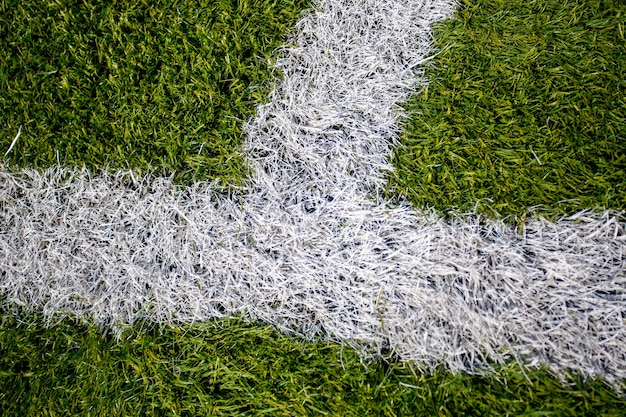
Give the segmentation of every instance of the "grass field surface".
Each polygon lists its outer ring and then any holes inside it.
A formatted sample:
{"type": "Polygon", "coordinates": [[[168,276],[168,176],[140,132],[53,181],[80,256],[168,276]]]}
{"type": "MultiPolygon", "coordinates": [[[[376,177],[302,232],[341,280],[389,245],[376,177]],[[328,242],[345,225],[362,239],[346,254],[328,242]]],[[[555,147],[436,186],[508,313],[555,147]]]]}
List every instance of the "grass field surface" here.
{"type": "Polygon", "coordinates": [[[433,207],[440,211],[477,211],[487,216],[525,218],[529,210],[553,218],[585,209],[605,209],[624,210],[626,206],[626,143],[623,139],[626,135],[624,80],[626,72],[624,26],[624,5],[618,1],[553,2],[545,1],[510,2],[496,1],[462,2],[462,10],[456,18],[437,30],[437,47],[444,51],[434,61],[430,85],[406,105],[407,111],[416,116],[407,121],[402,139],[404,145],[396,150],[394,161],[397,170],[390,183],[392,191],[406,193],[415,205],[433,207]]]}
{"type": "Polygon", "coordinates": [[[500,416],[504,415],[613,416],[624,415],[625,400],[600,381],[573,380],[571,386],[564,386],[545,370],[522,370],[514,365],[502,368],[499,373],[476,376],[450,373],[443,369],[427,374],[414,373],[407,364],[393,361],[367,364],[366,369],[353,350],[324,342],[303,342],[280,335],[267,326],[250,324],[236,319],[179,327],[146,330],[139,327],[120,340],[103,336],[99,329],[68,321],[51,328],[42,327],[38,322],[18,324],[12,317],[3,320],[0,350],[2,415],[87,415],[97,416],[158,415],[199,415],[235,416],[256,415],[294,416],[306,415],[359,416],[391,416],[408,415],[431,416],[500,416]]]}
{"type": "Polygon", "coordinates": [[[173,173],[181,183],[209,177],[236,184],[246,175],[241,150],[243,123],[254,115],[255,106],[265,100],[277,75],[273,70],[277,49],[301,12],[309,3],[305,1],[208,1],[200,2],[168,1],[155,3],[130,1],[100,2],[34,2],[6,1],[2,3],[0,35],[4,41],[0,52],[3,62],[0,75],[3,97],[0,103],[0,141],[6,148],[21,127],[20,143],[4,158],[16,166],[46,167],[59,163],[86,167],[95,171],[105,169],[134,169],[166,175],[173,173]]]}
{"type": "MultiPolygon", "coordinates": [[[[141,172],[176,173],[176,181],[189,184],[192,180],[218,178],[229,184],[240,184],[248,173],[240,153],[244,120],[254,115],[254,106],[266,100],[275,74],[269,65],[306,3],[289,1],[208,1],[200,7],[185,1],[158,4],[113,2],[106,6],[84,2],[29,3],[0,2],[2,12],[0,58],[0,149],[10,149],[5,158],[10,170],[33,166],[43,169],[55,163],[86,165],[93,170],[131,167],[141,172]]],[[[428,65],[429,86],[404,106],[410,115],[393,158],[397,173],[391,173],[388,190],[392,195],[405,194],[417,207],[432,207],[443,213],[475,210],[488,216],[524,220],[530,208],[551,218],[585,209],[624,209],[625,132],[626,6],[617,2],[583,1],[514,1],[462,1],[455,18],[438,25],[434,36],[440,52],[428,65]]],[[[307,342],[281,335],[269,326],[231,319],[176,326],[138,323],[116,339],[94,326],[67,319],[51,327],[36,313],[21,316],[13,306],[7,306],[0,327],[0,415],[594,415],[625,415],[626,400],[600,379],[588,380],[574,373],[566,386],[545,369],[522,369],[512,363],[482,375],[453,374],[442,367],[429,373],[418,372],[387,351],[384,360],[366,363],[349,347],[322,341],[307,342]]]]}

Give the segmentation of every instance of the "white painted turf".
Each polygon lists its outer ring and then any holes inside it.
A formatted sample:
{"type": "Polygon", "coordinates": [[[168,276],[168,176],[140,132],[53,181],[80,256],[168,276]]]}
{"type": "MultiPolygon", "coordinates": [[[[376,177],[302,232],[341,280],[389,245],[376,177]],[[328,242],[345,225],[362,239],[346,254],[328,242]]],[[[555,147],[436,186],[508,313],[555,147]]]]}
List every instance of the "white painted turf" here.
{"type": "Polygon", "coordinates": [[[5,310],[21,307],[43,311],[49,319],[64,315],[93,320],[101,326],[117,327],[143,319],[153,322],[192,322],[242,314],[272,324],[279,330],[307,338],[322,337],[349,343],[368,356],[391,351],[427,370],[444,363],[451,371],[477,371],[513,358],[531,365],[542,363],[561,373],[569,368],[588,376],[603,375],[613,382],[626,378],[626,237],[624,220],[616,213],[582,213],[552,224],[539,218],[528,221],[522,233],[499,221],[486,221],[467,214],[447,222],[434,214],[420,212],[405,204],[393,206],[378,195],[399,128],[401,102],[424,83],[422,63],[432,54],[430,24],[451,15],[455,4],[448,0],[318,0],[317,10],[299,21],[279,66],[286,77],[247,127],[246,152],[254,172],[250,186],[238,194],[221,192],[215,184],[200,183],[182,192],[164,178],[135,178],[129,173],[92,174],[58,167],[45,171],[0,172],[0,299],[5,310]]]}

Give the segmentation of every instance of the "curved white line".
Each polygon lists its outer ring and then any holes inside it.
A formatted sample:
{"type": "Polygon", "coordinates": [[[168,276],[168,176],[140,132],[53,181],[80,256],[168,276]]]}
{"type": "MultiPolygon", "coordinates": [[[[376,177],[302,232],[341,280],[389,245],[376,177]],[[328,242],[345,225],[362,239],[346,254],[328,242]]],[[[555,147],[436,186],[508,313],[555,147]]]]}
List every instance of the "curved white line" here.
{"type": "Polygon", "coordinates": [[[398,105],[425,80],[419,66],[431,53],[431,24],[450,15],[454,5],[449,0],[320,0],[317,10],[298,22],[285,58],[278,62],[285,78],[246,129],[249,137],[244,147],[255,173],[247,193],[224,195],[213,184],[199,183],[182,191],[163,178],[134,179],[131,174],[113,173],[92,176],[87,172],[54,168],[44,172],[0,173],[0,293],[5,307],[20,306],[41,309],[48,317],[61,313],[93,319],[100,325],[113,326],[145,319],[157,322],[205,320],[243,313],[305,338],[321,335],[353,344],[365,354],[380,354],[387,348],[427,369],[443,363],[452,371],[472,371],[514,357],[530,364],[543,363],[558,371],[572,369],[588,376],[603,375],[613,382],[626,377],[626,299],[625,280],[626,234],[623,220],[615,213],[585,213],[554,223],[539,219],[529,221],[521,234],[499,221],[482,221],[469,215],[447,222],[433,214],[416,211],[407,204],[393,206],[378,196],[401,115],[398,105]]]}

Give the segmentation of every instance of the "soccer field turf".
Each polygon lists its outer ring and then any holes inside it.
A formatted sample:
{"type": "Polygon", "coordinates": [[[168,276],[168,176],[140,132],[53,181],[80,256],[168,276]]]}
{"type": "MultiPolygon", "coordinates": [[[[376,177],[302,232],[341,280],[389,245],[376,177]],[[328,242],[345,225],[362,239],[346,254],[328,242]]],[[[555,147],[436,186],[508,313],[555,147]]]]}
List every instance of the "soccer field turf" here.
{"type": "MultiPolygon", "coordinates": [[[[419,209],[435,209],[445,232],[454,236],[460,213],[471,211],[506,222],[491,231],[532,230],[532,217],[540,213],[550,222],[567,213],[624,209],[624,76],[625,72],[624,5],[611,2],[462,2],[455,18],[438,25],[434,36],[439,54],[427,63],[387,51],[384,41],[360,61],[358,45],[369,45],[366,30],[336,51],[295,47],[326,41],[294,24],[306,2],[208,1],[200,7],[187,2],[141,3],[2,3],[1,70],[0,149],[7,149],[0,205],[4,210],[2,290],[5,313],[0,344],[3,359],[0,398],[6,414],[157,414],[384,415],[423,414],[516,415],[549,412],[559,415],[623,415],[624,400],[600,382],[573,375],[574,386],[565,388],[545,370],[519,369],[509,351],[491,352],[449,333],[465,329],[458,324],[425,320],[440,326],[438,337],[452,342],[415,365],[428,371],[416,374],[404,360],[402,328],[383,329],[370,343],[365,333],[349,336],[357,350],[322,341],[306,342],[290,339],[261,324],[232,319],[154,328],[149,318],[167,322],[193,321],[193,307],[152,315],[149,304],[175,295],[174,305],[195,302],[173,284],[171,293],[156,294],[140,287],[147,300],[122,300],[110,310],[74,294],[58,295],[59,276],[81,281],[98,271],[61,270],[51,282],[35,268],[16,270],[30,259],[9,260],[15,218],[5,215],[25,200],[34,214],[49,201],[72,208],[62,218],[97,210],[95,199],[107,184],[138,191],[141,204],[156,189],[155,199],[182,201],[181,219],[144,231],[139,242],[154,232],[168,251],[147,256],[163,264],[155,288],[167,287],[167,277],[190,273],[178,248],[191,234],[179,225],[191,213],[200,217],[212,212],[195,211],[194,204],[220,204],[236,211],[244,193],[257,193],[260,168],[282,181],[281,174],[318,179],[321,200],[285,201],[282,206],[302,208],[301,220],[327,206],[338,207],[344,196],[330,195],[339,181],[354,181],[372,199],[407,197],[419,209]],[[303,91],[289,121],[303,129],[292,134],[324,134],[330,154],[353,162],[343,167],[349,176],[306,163],[318,151],[288,140],[283,151],[281,118],[273,116],[248,124],[248,134],[272,139],[244,144],[244,125],[274,86],[276,53],[289,29],[299,33],[281,53],[285,63],[329,59],[347,79],[318,77],[317,82],[336,82],[334,99],[348,103],[334,108],[312,93],[320,86],[305,84],[310,66],[289,67],[272,114],[281,115],[281,91],[303,91]],[[396,173],[385,174],[387,149],[374,140],[390,140],[398,131],[384,116],[397,121],[397,106],[369,108],[376,100],[349,94],[353,85],[395,85],[399,91],[367,90],[380,101],[402,98],[409,80],[393,84],[402,73],[385,73],[386,61],[395,59],[420,74],[424,68],[429,83],[404,106],[408,115],[392,158],[396,173]],[[48,329],[37,310],[43,306],[49,318],[77,306],[86,319],[108,326],[117,319],[106,315],[115,310],[122,321],[138,321],[118,340],[70,319],[48,329]],[[202,180],[220,179],[226,188],[216,185],[190,206],[185,206],[185,192],[170,194],[171,183],[141,178],[145,175],[169,175],[192,194],[202,180]],[[42,169],[58,164],[89,167],[90,177],[68,170],[25,181],[16,170],[33,166],[42,169]],[[452,368],[478,371],[501,354],[510,360],[482,376],[450,373],[436,361],[452,368]],[[134,175],[90,182],[104,169],[136,169],[134,175]],[[371,136],[373,149],[350,149],[349,134],[371,136]],[[50,287],[13,295],[14,288],[29,288],[6,278],[10,276],[50,287]],[[362,368],[358,351],[388,358],[362,368]],[[67,194],[51,188],[79,190],[82,200],[66,202],[67,194]],[[20,306],[19,300],[37,300],[43,304],[20,306]],[[289,85],[289,74],[297,74],[299,84],[289,85]],[[396,346],[386,332],[401,335],[396,346]],[[244,150],[254,157],[247,167],[244,150]],[[358,130],[371,125],[377,128],[363,133],[358,130]]],[[[570,367],[585,376],[606,375],[616,384],[624,373],[624,308],[623,219],[609,211],[605,216],[589,214],[593,225],[605,223],[601,242],[612,250],[608,273],[597,279],[593,266],[581,272],[598,299],[613,308],[612,333],[594,335],[607,361],[584,366],[597,352],[579,352],[584,359],[570,367]]],[[[213,317],[245,314],[275,324],[280,330],[318,339],[331,327],[330,340],[343,340],[340,330],[354,330],[331,314],[338,300],[317,289],[295,295],[285,308],[277,296],[267,311],[212,301],[213,317]],[[269,314],[309,308],[307,298],[326,305],[312,311],[329,317],[273,322],[269,314]]],[[[373,28],[395,22],[393,2],[356,3],[345,1],[318,3],[326,13],[317,22],[337,37],[330,15],[373,28]]],[[[548,349],[524,357],[548,365],[573,358],[548,349]]],[[[544,306],[543,314],[592,308],[564,298],[562,307],[544,306]]],[[[546,333],[578,343],[568,324],[560,334],[547,324],[546,333]]],[[[274,262],[289,248],[267,246],[265,255],[274,262]]],[[[41,233],[54,241],[65,232],[48,224],[41,233]]],[[[138,268],[135,260],[111,259],[119,268],[138,268]]],[[[257,237],[243,236],[244,246],[267,244],[257,237]]],[[[282,286],[267,277],[256,282],[279,291],[282,286]]],[[[68,253],[80,257],[84,248],[69,241],[68,253]]],[[[312,274],[305,262],[297,273],[312,274]]],[[[118,252],[123,257],[137,249],[131,247],[118,252]]],[[[372,259],[383,254],[372,248],[372,259]]],[[[449,4],[432,2],[434,9],[449,4]]],[[[91,291],[119,291],[93,287],[91,291]]]]}

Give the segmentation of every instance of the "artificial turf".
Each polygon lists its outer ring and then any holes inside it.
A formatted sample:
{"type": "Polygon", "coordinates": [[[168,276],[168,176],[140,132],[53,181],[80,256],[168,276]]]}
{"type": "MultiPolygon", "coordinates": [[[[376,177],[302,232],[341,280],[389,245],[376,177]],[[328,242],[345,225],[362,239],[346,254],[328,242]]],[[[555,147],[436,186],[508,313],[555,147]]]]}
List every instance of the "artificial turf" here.
{"type": "Polygon", "coordinates": [[[440,53],[432,61],[428,87],[404,106],[412,118],[407,121],[401,138],[402,146],[397,148],[393,160],[396,170],[390,177],[389,192],[405,194],[417,207],[431,207],[440,212],[477,212],[490,217],[509,217],[512,222],[522,220],[532,211],[551,219],[585,209],[626,209],[626,17],[626,2],[607,0],[462,0],[456,18],[438,26],[435,38],[440,53]]]}
{"type": "Polygon", "coordinates": [[[0,336],[0,415],[57,416],[73,415],[96,416],[163,415],[173,416],[204,415],[236,416],[241,415],[299,416],[312,415],[353,416],[389,416],[412,415],[435,416],[500,416],[507,415],[610,416],[625,415],[626,400],[599,381],[575,381],[567,389],[544,370],[527,370],[525,375],[515,365],[496,374],[482,376],[454,375],[442,370],[427,374],[414,373],[407,365],[388,358],[388,362],[370,363],[366,369],[352,349],[325,342],[304,342],[278,334],[268,326],[248,324],[238,318],[178,327],[164,326],[130,330],[119,341],[103,334],[96,328],[67,320],[50,329],[42,326],[41,321],[31,317],[27,323],[18,324],[14,317],[6,316],[2,321],[0,336]]]}
{"type": "MultiPolygon", "coordinates": [[[[172,0],[150,5],[145,2],[70,2],[0,1],[0,149],[8,149],[20,126],[23,132],[7,157],[11,167],[87,164],[92,169],[132,167],[143,171],[178,172],[182,182],[200,178],[221,178],[227,182],[239,182],[245,174],[238,148],[243,120],[253,114],[255,104],[264,99],[273,75],[267,63],[305,3],[290,1],[205,1],[200,4],[172,0]],[[232,22],[247,27],[233,34],[224,28],[232,22]],[[218,34],[202,32],[208,27],[216,28],[218,34]]],[[[402,145],[393,158],[398,172],[390,177],[390,193],[405,193],[415,205],[435,208],[442,212],[476,209],[485,215],[523,218],[533,206],[549,217],[587,208],[625,209],[625,133],[626,5],[622,2],[587,0],[464,1],[455,18],[438,26],[435,35],[441,51],[429,70],[430,86],[405,106],[412,118],[406,122],[402,145]]],[[[626,400],[598,380],[584,382],[574,376],[566,388],[544,370],[522,370],[512,364],[486,376],[453,375],[443,370],[423,374],[391,359],[363,366],[352,349],[324,342],[303,342],[279,335],[266,326],[235,319],[174,327],[135,327],[118,340],[91,326],[68,319],[49,329],[37,315],[19,318],[7,312],[0,323],[0,415],[508,415],[626,415],[626,400]]]]}
{"type": "Polygon", "coordinates": [[[179,183],[216,177],[228,184],[238,184],[247,174],[240,149],[243,123],[254,115],[255,106],[265,100],[277,75],[272,65],[276,58],[276,49],[284,43],[286,34],[309,4],[309,0],[213,0],[189,1],[165,0],[156,2],[128,0],[102,1],[63,0],[46,2],[37,1],[7,0],[0,3],[0,149],[7,150],[19,131],[19,139],[4,160],[14,167],[32,166],[42,168],[56,164],[86,166],[93,171],[105,169],[128,169],[174,176],[179,183]]]}

